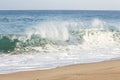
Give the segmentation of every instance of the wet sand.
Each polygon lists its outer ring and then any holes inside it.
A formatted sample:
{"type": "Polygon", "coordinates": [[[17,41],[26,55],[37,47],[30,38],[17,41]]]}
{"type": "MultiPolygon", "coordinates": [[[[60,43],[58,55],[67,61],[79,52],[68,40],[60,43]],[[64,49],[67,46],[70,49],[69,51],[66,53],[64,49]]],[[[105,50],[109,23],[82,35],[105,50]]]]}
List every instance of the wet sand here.
{"type": "Polygon", "coordinates": [[[107,61],[109,62],[104,62],[92,63],[86,64],[74,65],[62,67],[59,67],[54,69],[44,70],[28,71],[19,72],[10,74],[0,74],[0,80],[120,80],[120,61],[107,61]]]}

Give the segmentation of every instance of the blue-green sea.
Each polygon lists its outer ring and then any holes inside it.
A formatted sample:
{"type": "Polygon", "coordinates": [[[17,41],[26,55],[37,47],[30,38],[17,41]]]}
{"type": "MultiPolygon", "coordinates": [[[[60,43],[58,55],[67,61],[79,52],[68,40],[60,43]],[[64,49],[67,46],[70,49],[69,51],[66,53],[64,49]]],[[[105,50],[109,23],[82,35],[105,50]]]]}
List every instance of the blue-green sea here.
{"type": "Polygon", "coordinates": [[[119,59],[120,55],[120,11],[102,11],[76,10],[0,10],[0,74],[4,73],[8,73],[27,70],[43,69],[54,68],[60,66],[70,65],[75,64],[88,63],[97,62],[114,59],[119,59]]]}

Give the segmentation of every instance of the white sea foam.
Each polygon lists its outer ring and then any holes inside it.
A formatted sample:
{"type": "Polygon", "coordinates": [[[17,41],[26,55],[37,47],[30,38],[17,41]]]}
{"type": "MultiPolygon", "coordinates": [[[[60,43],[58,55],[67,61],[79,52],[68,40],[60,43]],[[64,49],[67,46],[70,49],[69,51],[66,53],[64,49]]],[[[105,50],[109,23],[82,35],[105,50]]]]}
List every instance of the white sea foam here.
{"type": "Polygon", "coordinates": [[[15,50],[9,54],[4,54],[0,55],[0,73],[9,73],[18,71],[31,70],[37,69],[41,69],[56,68],[54,67],[69,65],[73,64],[88,63],[101,61],[108,60],[114,58],[116,58],[120,56],[120,31],[118,30],[109,28],[109,25],[105,21],[97,19],[93,19],[90,24],[86,27],[84,22],[64,21],[53,21],[43,22],[30,28],[26,30],[24,35],[1,35],[0,38],[2,40],[7,39],[10,45],[16,38],[19,41],[15,47],[15,50]]]}
{"type": "Polygon", "coordinates": [[[117,58],[120,54],[120,49],[118,48],[109,48],[109,49],[93,50],[81,50],[62,52],[52,52],[46,53],[48,52],[43,53],[37,52],[33,52],[26,54],[10,55],[1,55],[0,58],[0,72],[1,74],[14,72],[21,71],[31,70],[40,69],[46,69],[53,68],[61,66],[69,65],[74,64],[86,63],[97,62],[107,60],[109,60],[113,58],[117,58]]]}
{"type": "Polygon", "coordinates": [[[53,21],[55,22],[45,22],[32,27],[32,28],[27,30],[25,33],[30,35],[30,36],[34,34],[36,34],[40,36],[42,38],[46,38],[54,40],[63,40],[64,41],[69,39],[69,34],[68,30],[66,26],[68,24],[64,23],[57,22],[53,21]]]}

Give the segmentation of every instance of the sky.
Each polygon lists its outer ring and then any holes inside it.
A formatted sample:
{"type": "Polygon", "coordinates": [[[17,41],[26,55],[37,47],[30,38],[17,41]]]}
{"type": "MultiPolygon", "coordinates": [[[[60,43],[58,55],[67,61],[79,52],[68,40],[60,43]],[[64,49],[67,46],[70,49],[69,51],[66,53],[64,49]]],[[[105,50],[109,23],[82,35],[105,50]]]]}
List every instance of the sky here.
{"type": "Polygon", "coordinates": [[[120,10],[120,0],[0,0],[0,10],[120,10]]]}

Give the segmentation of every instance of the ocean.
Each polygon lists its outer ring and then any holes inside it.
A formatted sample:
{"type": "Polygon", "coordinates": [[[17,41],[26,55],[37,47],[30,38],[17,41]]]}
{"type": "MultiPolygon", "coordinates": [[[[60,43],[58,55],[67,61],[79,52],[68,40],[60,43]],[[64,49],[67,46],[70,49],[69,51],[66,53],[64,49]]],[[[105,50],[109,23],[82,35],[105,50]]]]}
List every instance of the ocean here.
{"type": "Polygon", "coordinates": [[[16,72],[20,71],[33,70],[49,69],[62,66],[77,64],[89,63],[119,59],[120,57],[120,11],[97,11],[77,10],[1,10],[0,13],[0,74],[16,72]]]}

